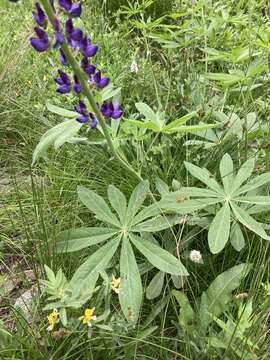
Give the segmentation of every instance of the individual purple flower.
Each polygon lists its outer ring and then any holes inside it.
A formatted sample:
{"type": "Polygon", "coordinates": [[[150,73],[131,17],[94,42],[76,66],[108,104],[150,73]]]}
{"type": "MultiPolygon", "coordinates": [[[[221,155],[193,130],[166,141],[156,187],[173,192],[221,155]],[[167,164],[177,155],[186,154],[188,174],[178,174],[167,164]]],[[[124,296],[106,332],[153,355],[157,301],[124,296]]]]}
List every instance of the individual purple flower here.
{"type": "Polygon", "coordinates": [[[96,70],[96,67],[93,65],[89,63],[88,58],[84,57],[81,62],[81,66],[82,68],[89,76],[95,74],[96,70]]]}
{"type": "Polygon", "coordinates": [[[66,57],[62,49],[60,49],[60,61],[63,66],[67,66],[68,64],[67,58],[66,57]]]}
{"type": "Polygon", "coordinates": [[[97,127],[98,123],[98,122],[93,113],[90,113],[90,117],[92,120],[90,124],[90,128],[93,129],[95,129],[97,127]]]}
{"type": "Polygon", "coordinates": [[[100,109],[103,116],[108,118],[119,119],[123,114],[123,113],[119,104],[114,105],[112,102],[106,103],[108,102],[104,102],[101,107],[100,109]]]}
{"type": "Polygon", "coordinates": [[[38,38],[32,37],[30,38],[30,42],[32,46],[35,50],[39,52],[43,52],[47,50],[49,47],[49,39],[47,33],[42,29],[38,27],[35,27],[34,29],[36,33],[37,37],[38,38]]]}
{"type": "Polygon", "coordinates": [[[79,43],[80,50],[84,57],[88,58],[91,57],[95,56],[98,50],[98,46],[94,44],[91,44],[91,40],[89,36],[87,34],[79,43]]]}
{"type": "Polygon", "coordinates": [[[101,89],[105,87],[109,84],[110,79],[107,77],[103,77],[102,79],[101,72],[99,71],[97,71],[93,77],[93,81],[94,81],[97,87],[101,89]]]}
{"type": "Polygon", "coordinates": [[[58,19],[55,19],[54,23],[55,35],[56,41],[54,45],[52,46],[55,48],[59,48],[65,41],[64,34],[63,36],[62,29],[60,23],[58,19]]]}
{"type": "Polygon", "coordinates": [[[59,75],[60,76],[54,79],[55,81],[59,86],[56,91],[61,94],[65,94],[70,92],[71,90],[71,82],[69,76],[64,72],[60,70],[58,70],[59,75]]]}
{"type": "Polygon", "coordinates": [[[88,122],[89,118],[90,118],[90,114],[85,103],[82,101],[80,101],[79,104],[74,107],[75,111],[81,115],[77,118],[75,119],[80,123],[84,123],[88,122]]]}
{"type": "Polygon", "coordinates": [[[72,0],[59,0],[59,6],[68,12],[68,14],[72,17],[80,17],[82,11],[81,4],[80,2],[72,4],[72,0]]]}
{"type": "Polygon", "coordinates": [[[32,11],[32,13],[34,18],[36,22],[39,26],[44,26],[46,24],[47,18],[46,14],[45,13],[38,2],[35,3],[35,4],[37,11],[38,12],[32,11]]]}
{"type": "Polygon", "coordinates": [[[79,28],[74,28],[73,22],[72,19],[68,19],[65,24],[66,30],[67,39],[69,44],[70,45],[74,48],[80,47],[79,46],[80,43],[83,39],[83,33],[81,29],[79,28]]]}
{"type": "Polygon", "coordinates": [[[80,94],[82,91],[82,87],[76,75],[74,75],[74,86],[73,86],[75,93],[80,94]]]}

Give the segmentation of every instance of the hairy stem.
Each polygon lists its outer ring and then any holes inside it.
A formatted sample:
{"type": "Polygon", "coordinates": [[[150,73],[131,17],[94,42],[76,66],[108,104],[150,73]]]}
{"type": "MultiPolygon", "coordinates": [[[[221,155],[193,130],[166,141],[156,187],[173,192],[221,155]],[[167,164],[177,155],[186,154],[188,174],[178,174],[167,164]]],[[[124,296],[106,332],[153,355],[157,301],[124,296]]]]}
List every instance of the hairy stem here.
{"type": "MultiPolygon", "coordinates": [[[[96,103],[93,95],[85,79],[84,74],[79,65],[77,61],[73,55],[66,41],[61,47],[61,48],[73,70],[74,73],[77,77],[82,87],[83,92],[87,98],[98,121],[101,127],[109,148],[114,158],[116,158],[123,168],[124,168],[134,175],[135,175],[138,180],[142,180],[141,176],[137,173],[129,163],[122,158],[116,150],[114,146],[105,121],[96,103]]],[[[51,24],[54,26],[55,21],[56,17],[55,16],[49,0],[40,0],[51,24]]]]}

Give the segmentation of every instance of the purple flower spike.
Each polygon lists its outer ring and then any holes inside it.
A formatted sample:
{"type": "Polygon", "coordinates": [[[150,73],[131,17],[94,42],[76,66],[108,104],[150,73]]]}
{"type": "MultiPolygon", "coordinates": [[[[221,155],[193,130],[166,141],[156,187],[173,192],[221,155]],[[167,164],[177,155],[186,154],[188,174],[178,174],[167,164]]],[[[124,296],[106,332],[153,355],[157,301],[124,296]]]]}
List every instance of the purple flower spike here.
{"type": "Polygon", "coordinates": [[[119,104],[117,104],[114,106],[112,102],[107,103],[105,102],[104,102],[101,107],[100,109],[103,116],[108,118],[119,119],[123,114],[123,113],[119,104]]]}
{"type": "Polygon", "coordinates": [[[30,42],[32,46],[35,50],[39,52],[43,52],[47,50],[49,46],[49,39],[47,33],[43,29],[36,27],[34,29],[37,35],[37,38],[30,38],[30,42]]]}
{"type": "Polygon", "coordinates": [[[110,79],[107,77],[102,78],[101,76],[101,72],[99,71],[97,71],[95,75],[93,77],[94,82],[95,82],[97,87],[101,89],[105,87],[109,84],[110,79]]]}
{"type": "Polygon", "coordinates": [[[76,75],[74,75],[74,88],[73,86],[75,93],[80,94],[82,91],[82,87],[76,75]]]}
{"type": "Polygon", "coordinates": [[[60,77],[58,77],[54,79],[55,81],[59,86],[56,91],[61,94],[65,94],[70,92],[71,90],[71,82],[69,76],[64,72],[60,70],[58,70],[60,77]]]}
{"type": "Polygon", "coordinates": [[[43,10],[38,2],[36,2],[35,5],[37,9],[37,12],[33,11],[32,11],[34,19],[35,19],[36,23],[40,26],[42,26],[46,24],[47,17],[43,10]]]}
{"type": "Polygon", "coordinates": [[[81,62],[81,66],[82,68],[89,76],[95,74],[96,70],[96,67],[94,65],[90,64],[89,65],[88,59],[84,57],[81,62]]]}
{"type": "Polygon", "coordinates": [[[60,49],[60,61],[63,66],[67,66],[68,64],[68,62],[64,53],[62,49],[60,49]]]}
{"type": "Polygon", "coordinates": [[[91,44],[91,40],[89,36],[86,36],[80,41],[79,45],[81,52],[83,55],[83,56],[87,58],[95,56],[98,50],[98,46],[94,44],[91,44]]]}
{"type": "Polygon", "coordinates": [[[68,14],[72,17],[78,17],[80,16],[82,11],[81,4],[80,2],[72,4],[72,1],[70,0],[59,0],[59,6],[68,12],[68,14]]]}
{"type": "Polygon", "coordinates": [[[80,123],[84,123],[88,122],[89,118],[90,118],[90,114],[87,108],[87,107],[84,102],[80,101],[79,104],[74,107],[75,111],[79,113],[80,115],[76,120],[80,123]]]}

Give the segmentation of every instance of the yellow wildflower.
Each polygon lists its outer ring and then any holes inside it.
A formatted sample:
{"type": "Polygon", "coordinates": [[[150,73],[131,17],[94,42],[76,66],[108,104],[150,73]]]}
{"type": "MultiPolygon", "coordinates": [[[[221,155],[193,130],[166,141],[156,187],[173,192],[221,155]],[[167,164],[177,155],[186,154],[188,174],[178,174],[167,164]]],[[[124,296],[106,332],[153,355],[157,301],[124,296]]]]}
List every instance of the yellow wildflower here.
{"type": "Polygon", "coordinates": [[[59,322],[59,313],[56,308],[55,310],[54,308],[53,312],[48,315],[47,318],[49,325],[47,328],[48,331],[52,331],[57,323],[59,322]]]}
{"type": "Polygon", "coordinates": [[[85,309],[84,315],[80,317],[79,316],[79,320],[81,320],[83,324],[87,324],[90,328],[92,326],[91,322],[92,320],[96,320],[96,316],[93,315],[95,310],[95,306],[94,308],[89,308],[85,309]]]}
{"type": "Polygon", "coordinates": [[[120,284],[121,278],[116,279],[114,275],[112,275],[111,287],[114,292],[118,294],[119,294],[120,288],[119,290],[119,286],[120,284]]]}

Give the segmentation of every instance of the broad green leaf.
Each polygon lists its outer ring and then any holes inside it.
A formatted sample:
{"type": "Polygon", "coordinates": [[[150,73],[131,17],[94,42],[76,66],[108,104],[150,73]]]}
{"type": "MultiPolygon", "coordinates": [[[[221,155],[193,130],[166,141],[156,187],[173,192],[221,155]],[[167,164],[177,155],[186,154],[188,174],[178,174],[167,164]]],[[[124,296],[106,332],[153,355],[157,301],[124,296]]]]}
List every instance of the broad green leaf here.
{"type": "Polygon", "coordinates": [[[216,192],[212,190],[194,187],[182,187],[181,189],[173,193],[174,194],[177,196],[181,197],[182,196],[190,197],[194,197],[205,198],[203,197],[209,198],[213,198],[218,197],[222,199],[224,197],[222,197],[216,192]]]}
{"type": "Polygon", "coordinates": [[[222,251],[227,243],[229,238],[230,228],[230,207],[228,203],[229,202],[225,202],[222,208],[218,211],[211,224],[208,233],[208,242],[211,253],[216,254],[222,251]]]}
{"type": "Polygon", "coordinates": [[[184,331],[188,331],[188,332],[196,330],[195,329],[195,313],[192,307],[191,306],[186,294],[180,291],[173,290],[172,293],[175,297],[180,307],[180,313],[178,319],[179,319],[179,323],[184,331]]]}
{"type": "Polygon", "coordinates": [[[209,73],[204,76],[207,78],[207,79],[221,82],[223,85],[228,86],[238,82],[244,80],[244,74],[237,73],[237,74],[216,73],[209,73]]]}
{"type": "Polygon", "coordinates": [[[164,281],[164,276],[165,276],[164,272],[159,271],[153,278],[146,289],[146,295],[147,299],[151,300],[157,298],[161,293],[163,287],[164,281]]]}
{"type": "Polygon", "coordinates": [[[236,251],[241,251],[245,245],[245,240],[241,229],[238,223],[234,222],[231,227],[230,238],[231,245],[233,246],[236,251]]]}
{"type": "Polygon", "coordinates": [[[49,111],[56,114],[64,117],[65,118],[70,118],[74,119],[74,118],[78,117],[78,113],[74,111],[67,110],[63,108],[57,106],[49,103],[50,102],[46,102],[46,106],[49,111]]]}
{"type": "Polygon", "coordinates": [[[118,220],[114,214],[113,214],[103,198],[98,195],[93,191],[86,188],[82,186],[78,186],[77,190],[79,198],[85,206],[95,214],[98,219],[102,221],[107,222],[117,227],[121,226],[118,220]]]}
{"type": "Polygon", "coordinates": [[[210,188],[219,194],[223,195],[224,193],[222,189],[218,183],[216,181],[211,174],[207,169],[203,169],[188,162],[184,162],[187,170],[188,170],[191,175],[198,179],[205,184],[210,188]]]}
{"type": "Polygon", "coordinates": [[[152,130],[155,132],[160,132],[161,129],[154,123],[150,121],[145,122],[136,120],[129,119],[124,121],[127,122],[131,124],[135,125],[140,128],[152,130]]]}
{"type": "Polygon", "coordinates": [[[131,246],[129,240],[125,238],[122,243],[122,246],[120,260],[120,270],[121,282],[119,296],[120,305],[123,312],[128,322],[135,324],[137,322],[142,301],[142,292],[143,292],[140,274],[136,260],[131,246]]]}
{"type": "Polygon", "coordinates": [[[176,196],[171,193],[170,195],[166,196],[160,201],[160,205],[163,210],[170,211],[174,211],[178,213],[179,214],[187,214],[201,209],[209,205],[215,204],[221,201],[221,198],[209,198],[211,199],[206,198],[190,200],[186,200],[182,197],[176,196]]]}
{"type": "Polygon", "coordinates": [[[70,124],[69,128],[64,131],[66,132],[64,132],[58,136],[54,143],[54,147],[56,150],[60,147],[66,142],[68,142],[72,139],[74,139],[74,137],[82,127],[82,124],[78,122],[75,120],[72,121],[74,122],[70,124]]]}
{"type": "Polygon", "coordinates": [[[233,163],[232,159],[230,155],[226,153],[222,158],[222,159],[220,163],[220,173],[224,188],[225,192],[225,193],[229,194],[231,189],[234,178],[234,174],[233,172],[234,170],[233,163]]]}
{"type": "Polygon", "coordinates": [[[133,220],[134,217],[142,205],[145,200],[147,195],[148,195],[149,189],[149,182],[147,181],[142,181],[136,186],[131,195],[128,205],[125,218],[125,222],[126,224],[130,224],[133,220]]]}
{"type": "Polygon", "coordinates": [[[116,230],[115,229],[96,227],[88,228],[80,228],[67,230],[61,233],[60,233],[59,237],[56,242],[56,248],[57,252],[71,252],[79,250],[97,244],[106,240],[116,234],[116,230]]]}
{"type": "Polygon", "coordinates": [[[177,132],[178,133],[193,133],[206,130],[209,129],[219,126],[218,124],[197,124],[199,125],[182,126],[171,128],[171,129],[167,131],[163,131],[162,129],[162,132],[169,133],[177,132]]]}
{"type": "Polygon", "coordinates": [[[189,275],[186,269],[179,260],[169,253],[157,245],[132,234],[129,234],[130,238],[133,243],[137,248],[147,259],[150,263],[161,271],[175,275],[189,275]]]}
{"type": "Polygon", "coordinates": [[[238,190],[235,191],[234,195],[240,195],[247,192],[254,190],[260,187],[269,183],[270,183],[270,172],[267,172],[256,177],[251,181],[242,187],[238,190]]]}
{"type": "Polygon", "coordinates": [[[130,231],[139,232],[157,232],[168,228],[171,227],[176,224],[179,223],[179,217],[174,216],[172,217],[166,217],[165,215],[161,215],[156,217],[155,217],[138,224],[132,227],[131,227],[130,231]]]}
{"type": "Polygon", "coordinates": [[[117,213],[119,217],[121,224],[124,220],[124,218],[127,208],[127,202],[125,197],[123,193],[113,185],[109,185],[108,190],[108,197],[111,204],[111,205],[117,213]]]}
{"type": "Polygon", "coordinates": [[[153,217],[161,214],[162,212],[159,201],[155,203],[150,205],[145,208],[138,213],[134,218],[134,219],[131,224],[133,226],[139,223],[140,223],[150,217],[153,217]]]}
{"type": "Polygon", "coordinates": [[[53,145],[59,137],[62,137],[62,141],[58,141],[57,146],[71,138],[78,132],[82,125],[83,124],[79,124],[76,120],[72,119],[73,120],[68,120],[61,123],[48,130],[41,138],[35,149],[33,153],[32,161],[32,165],[42,156],[45,154],[49,147],[53,145]],[[66,133],[70,135],[68,137],[64,136],[63,138],[63,134],[67,134],[66,133]]]}
{"type": "Polygon", "coordinates": [[[117,95],[121,92],[121,88],[120,87],[115,89],[113,86],[111,87],[106,87],[99,93],[101,101],[102,102],[103,102],[111,98],[112,98],[117,95]]]}
{"type": "Polygon", "coordinates": [[[92,284],[92,279],[97,280],[100,272],[106,268],[110,261],[116,251],[120,241],[121,236],[110,241],[88,257],[86,261],[77,269],[72,278],[69,285],[73,289],[78,289],[76,290],[82,289],[90,287],[90,282],[93,289],[95,285],[95,280],[92,284]]]}
{"type": "Polygon", "coordinates": [[[236,197],[232,200],[239,202],[249,204],[259,205],[264,206],[269,206],[270,204],[270,196],[245,196],[241,197],[236,197]]]}
{"type": "Polygon", "coordinates": [[[270,240],[270,238],[266,233],[263,228],[262,225],[255,220],[245,211],[241,208],[236,205],[235,203],[231,202],[231,207],[235,216],[237,220],[249,229],[261,237],[266,240],[270,240]]]}
{"type": "Polygon", "coordinates": [[[171,130],[176,127],[180,127],[179,126],[184,124],[185,123],[189,120],[197,115],[197,113],[198,112],[194,111],[190,113],[185,115],[182,117],[171,122],[163,128],[163,131],[166,132],[171,130]]]}
{"type": "Polygon", "coordinates": [[[242,184],[250,177],[253,171],[255,163],[255,159],[254,158],[250,158],[242,165],[237,174],[235,177],[234,181],[231,186],[232,188],[232,193],[236,193],[234,192],[239,189],[242,184]]]}
{"type": "Polygon", "coordinates": [[[201,298],[200,311],[200,318],[202,330],[205,332],[209,324],[212,320],[212,315],[217,317],[221,314],[226,310],[226,305],[231,302],[232,299],[231,292],[238,288],[242,279],[247,275],[251,268],[251,264],[241,264],[233,267],[219,275],[216,278],[205,292],[204,291],[201,298]]]}
{"type": "Polygon", "coordinates": [[[169,193],[169,187],[162,179],[158,178],[156,178],[156,182],[155,183],[157,190],[161,196],[165,195],[165,194],[169,193]]]}
{"type": "Polygon", "coordinates": [[[135,105],[137,109],[146,119],[151,121],[152,122],[156,123],[157,122],[157,118],[156,114],[147,104],[140,102],[138,103],[135,104],[135,105]]]}

